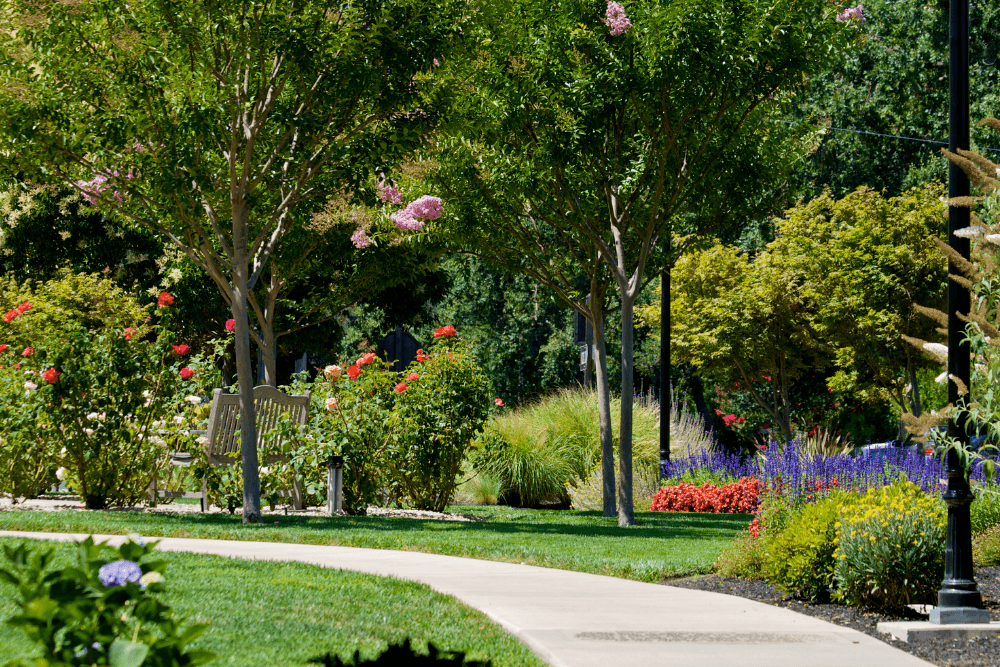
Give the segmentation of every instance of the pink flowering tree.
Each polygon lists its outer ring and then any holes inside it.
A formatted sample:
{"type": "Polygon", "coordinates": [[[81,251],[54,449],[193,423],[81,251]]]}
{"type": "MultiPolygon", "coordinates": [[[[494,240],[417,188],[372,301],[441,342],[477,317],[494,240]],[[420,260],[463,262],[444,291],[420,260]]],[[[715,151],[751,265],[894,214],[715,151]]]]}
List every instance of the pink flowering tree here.
{"type": "Polygon", "coordinates": [[[154,230],[173,242],[213,280],[232,312],[241,416],[241,447],[244,476],[243,519],[258,522],[260,507],[251,368],[250,295],[275,257],[287,251],[286,267],[293,266],[298,249],[281,245],[293,230],[302,228],[334,197],[351,191],[419,145],[428,126],[436,121],[432,96],[439,78],[431,59],[445,55],[463,30],[458,3],[419,0],[388,6],[368,1],[335,7],[318,0],[268,4],[242,0],[209,3],[184,0],[167,5],[99,0],[77,5],[12,0],[5,15],[12,25],[0,35],[0,99],[6,111],[0,123],[0,151],[37,172],[29,176],[75,186],[89,194],[99,207],[154,230]]]}
{"type": "MultiPolygon", "coordinates": [[[[838,7],[816,0],[785,5],[778,12],[772,3],[729,0],[573,0],[556,4],[539,0],[516,0],[484,10],[483,31],[490,41],[462,75],[470,80],[463,108],[469,110],[461,141],[444,142],[444,195],[458,218],[453,224],[456,246],[473,244],[483,256],[519,269],[543,283],[590,320],[599,339],[603,331],[603,313],[584,303],[585,282],[600,303],[602,284],[615,294],[622,325],[620,456],[617,499],[619,523],[633,524],[632,487],[633,309],[640,292],[688,248],[724,228],[765,212],[773,202],[762,196],[807,149],[801,132],[775,121],[781,100],[839,52],[849,35],[849,26],[835,20],[838,7]]],[[[597,343],[597,368],[604,480],[613,479],[606,361],[601,340],[597,343]]],[[[615,512],[614,488],[605,487],[605,513],[615,512]]]]}

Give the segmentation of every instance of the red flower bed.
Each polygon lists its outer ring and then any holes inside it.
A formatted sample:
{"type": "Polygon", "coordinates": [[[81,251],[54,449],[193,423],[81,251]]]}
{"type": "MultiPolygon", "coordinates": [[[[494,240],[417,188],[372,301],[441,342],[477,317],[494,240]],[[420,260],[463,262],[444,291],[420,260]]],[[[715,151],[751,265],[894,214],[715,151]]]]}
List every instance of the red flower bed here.
{"type": "Polygon", "coordinates": [[[708,482],[700,487],[682,483],[675,486],[663,487],[654,495],[650,508],[651,511],[673,511],[727,513],[755,513],[758,508],[760,494],[764,484],[757,479],[744,477],[737,482],[722,486],[716,486],[708,482]]]}

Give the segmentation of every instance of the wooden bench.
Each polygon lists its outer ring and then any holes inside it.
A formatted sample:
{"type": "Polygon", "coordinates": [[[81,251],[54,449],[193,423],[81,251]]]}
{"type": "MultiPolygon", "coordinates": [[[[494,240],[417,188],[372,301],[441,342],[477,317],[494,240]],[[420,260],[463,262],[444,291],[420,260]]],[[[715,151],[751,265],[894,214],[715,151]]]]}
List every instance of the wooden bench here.
{"type": "MultiPolygon", "coordinates": [[[[240,461],[240,443],[239,439],[240,417],[238,394],[224,394],[221,389],[215,389],[213,394],[207,431],[191,433],[204,434],[208,442],[205,446],[209,465],[224,466],[233,465],[240,461]]],[[[254,400],[258,452],[267,442],[269,433],[286,414],[295,424],[307,424],[311,392],[298,396],[287,395],[268,385],[261,385],[254,388],[254,400]]],[[[151,505],[155,506],[157,498],[196,498],[201,500],[202,512],[207,511],[209,502],[207,487],[203,479],[201,492],[189,492],[158,490],[155,478],[149,486],[151,505]]],[[[303,509],[302,480],[296,477],[292,490],[278,492],[281,497],[292,497],[294,509],[303,509]]],[[[195,456],[184,452],[173,452],[168,455],[170,465],[181,466],[192,465],[195,456]]],[[[272,455],[267,458],[267,464],[287,461],[288,457],[284,455],[272,455]]],[[[281,447],[281,437],[269,443],[281,447]]]]}

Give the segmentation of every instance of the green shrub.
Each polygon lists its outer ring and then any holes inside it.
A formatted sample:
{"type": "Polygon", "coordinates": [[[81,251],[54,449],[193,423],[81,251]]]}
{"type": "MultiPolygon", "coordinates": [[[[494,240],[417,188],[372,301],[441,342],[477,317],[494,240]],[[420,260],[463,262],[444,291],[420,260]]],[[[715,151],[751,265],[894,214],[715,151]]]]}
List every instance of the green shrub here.
{"type": "Polygon", "coordinates": [[[76,665],[113,665],[117,667],[158,667],[193,666],[207,663],[216,656],[208,651],[187,649],[188,644],[202,634],[208,626],[195,624],[182,628],[169,607],[158,598],[165,589],[163,572],[167,562],[150,559],[156,544],[146,544],[141,538],[133,537],[115,550],[88,537],[79,546],[79,565],[56,569],[52,568],[53,549],[32,551],[24,543],[15,548],[3,547],[11,570],[0,570],[0,578],[16,586],[20,598],[15,602],[20,611],[6,622],[21,629],[42,649],[40,657],[7,662],[6,667],[52,667],[76,665]]]}
{"type": "Polygon", "coordinates": [[[927,495],[915,485],[906,481],[897,481],[892,485],[870,490],[844,511],[839,526],[839,545],[834,557],[834,576],[837,587],[837,597],[852,606],[876,609],[895,610],[908,604],[932,602],[944,566],[944,533],[946,525],[946,509],[940,498],[927,495]]]}
{"type": "Polygon", "coordinates": [[[995,524],[984,530],[973,535],[973,555],[974,561],[977,566],[995,566],[1000,565],[1000,524],[995,524]]]}
{"type": "Polygon", "coordinates": [[[976,498],[970,506],[970,511],[972,531],[976,533],[984,531],[993,526],[1000,524],[1000,491],[992,487],[980,486],[974,489],[976,498]]]}
{"type": "Polygon", "coordinates": [[[763,570],[765,578],[787,593],[799,598],[814,600],[826,600],[833,582],[834,560],[833,556],[837,546],[837,527],[841,511],[851,502],[848,493],[837,492],[818,502],[805,505],[800,511],[789,518],[783,530],[774,534],[766,546],[766,565],[763,570]]]}
{"type": "Polygon", "coordinates": [[[765,579],[765,568],[768,563],[768,538],[755,536],[748,533],[739,536],[722,551],[713,565],[713,570],[721,575],[749,579],[765,579]]]}
{"type": "Polygon", "coordinates": [[[520,427],[519,417],[494,420],[476,442],[471,457],[472,464],[479,473],[488,475],[498,481],[501,494],[506,502],[521,506],[533,506],[544,500],[562,499],[565,493],[566,481],[574,478],[574,466],[571,461],[577,453],[563,442],[561,446],[553,446],[532,436],[528,430],[520,427]]]}

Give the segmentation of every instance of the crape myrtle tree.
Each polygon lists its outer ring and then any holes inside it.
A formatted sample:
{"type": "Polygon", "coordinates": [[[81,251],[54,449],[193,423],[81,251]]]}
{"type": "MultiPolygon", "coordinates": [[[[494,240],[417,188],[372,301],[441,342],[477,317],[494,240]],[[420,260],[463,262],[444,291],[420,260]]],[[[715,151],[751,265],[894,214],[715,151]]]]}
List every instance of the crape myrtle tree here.
{"type": "Polygon", "coordinates": [[[8,0],[3,4],[6,24],[0,43],[0,153],[40,179],[77,185],[98,205],[153,228],[174,242],[212,278],[232,312],[235,323],[235,353],[240,399],[244,490],[243,520],[259,521],[260,507],[247,300],[277,245],[293,226],[303,223],[334,194],[363,189],[371,175],[417,145],[428,123],[433,123],[432,59],[443,54],[461,29],[454,4],[421,0],[338,2],[319,0],[116,1],[100,0],[84,3],[8,0]]]}
{"type": "MultiPolygon", "coordinates": [[[[837,6],[818,0],[637,0],[621,3],[602,0],[509,0],[482,4],[477,15],[481,47],[468,72],[456,73],[468,86],[461,115],[467,122],[460,136],[445,147],[449,201],[465,196],[462,235],[490,254],[501,244],[523,254],[522,267],[559,292],[600,331],[601,287],[607,282],[618,296],[622,326],[622,360],[618,500],[619,523],[634,524],[631,489],[633,369],[633,306],[644,286],[694,242],[711,232],[749,194],[756,196],[760,171],[745,165],[774,165],[774,157],[785,152],[788,127],[772,123],[780,99],[829,62],[848,35],[848,23],[836,22],[837,6]],[[583,304],[579,288],[569,291],[564,259],[582,263],[573,274],[589,277],[593,307],[583,304]],[[560,259],[552,256],[547,247],[557,247],[560,259]],[[659,250],[670,239],[670,252],[659,250]]],[[[605,481],[611,462],[604,460],[605,481]]]]}

